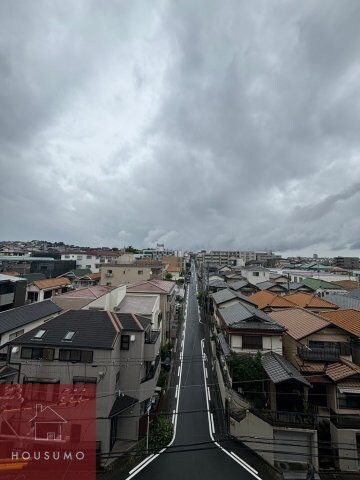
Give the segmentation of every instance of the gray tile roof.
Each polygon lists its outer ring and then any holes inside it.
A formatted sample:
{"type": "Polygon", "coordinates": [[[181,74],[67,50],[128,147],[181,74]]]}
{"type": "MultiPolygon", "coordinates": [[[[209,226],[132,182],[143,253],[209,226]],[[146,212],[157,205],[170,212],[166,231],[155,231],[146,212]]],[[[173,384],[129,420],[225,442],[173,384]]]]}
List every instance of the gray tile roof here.
{"type": "Polygon", "coordinates": [[[263,281],[265,282],[260,282],[256,284],[257,287],[262,290],[268,290],[273,287],[277,287],[285,292],[287,292],[287,287],[284,285],[277,283],[269,281],[263,281]]]}
{"type": "Polygon", "coordinates": [[[229,285],[225,282],[224,281],[215,279],[209,282],[209,287],[222,288],[227,288],[228,286],[229,285]]]}
{"type": "Polygon", "coordinates": [[[70,310],[61,314],[42,325],[26,333],[10,342],[12,344],[34,345],[39,346],[56,346],[66,348],[75,348],[77,347],[99,349],[112,349],[115,340],[119,332],[114,325],[116,321],[112,321],[109,312],[103,311],[79,310],[70,310]],[[76,331],[72,341],[63,341],[64,337],[68,331],[76,331]],[[34,340],[34,335],[41,329],[45,329],[46,332],[41,340],[34,340]]]}
{"type": "Polygon", "coordinates": [[[303,384],[307,386],[311,386],[310,384],[290,362],[284,357],[279,355],[274,352],[269,352],[262,356],[261,360],[263,368],[267,374],[274,384],[281,383],[288,380],[296,380],[303,384]]]}
{"type": "Polygon", "coordinates": [[[256,286],[245,280],[240,280],[238,281],[232,282],[227,284],[228,286],[229,287],[234,290],[238,290],[245,287],[249,286],[250,287],[256,288],[256,286]]]}
{"type": "Polygon", "coordinates": [[[236,329],[257,330],[264,330],[278,332],[280,333],[286,330],[284,327],[273,320],[264,312],[252,306],[239,303],[226,308],[219,309],[218,312],[228,326],[236,329]]]}
{"type": "Polygon", "coordinates": [[[327,301],[328,301],[337,305],[341,308],[348,308],[353,309],[360,310],[360,298],[354,298],[349,295],[335,294],[330,294],[325,297],[327,301]]]}
{"type": "Polygon", "coordinates": [[[211,295],[211,296],[217,305],[219,305],[230,300],[238,298],[238,299],[247,303],[248,304],[256,306],[256,303],[252,301],[247,297],[238,292],[235,291],[228,288],[219,291],[211,295]]]}
{"type": "Polygon", "coordinates": [[[151,324],[151,320],[145,317],[131,313],[117,313],[113,315],[118,318],[123,330],[134,331],[138,331],[140,332],[145,330],[151,324]]]}
{"type": "Polygon", "coordinates": [[[124,299],[120,303],[117,311],[121,313],[129,313],[144,314],[149,315],[153,312],[158,296],[156,295],[150,296],[152,295],[146,295],[136,296],[126,295],[124,299]]]}
{"type": "Polygon", "coordinates": [[[46,300],[44,301],[35,303],[0,312],[0,334],[28,324],[62,311],[62,309],[50,300],[46,300]]]}
{"type": "Polygon", "coordinates": [[[348,296],[351,296],[349,297],[360,299],[360,288],[356,288],[358,289],[354,289],[349,292],[348,296]]]}

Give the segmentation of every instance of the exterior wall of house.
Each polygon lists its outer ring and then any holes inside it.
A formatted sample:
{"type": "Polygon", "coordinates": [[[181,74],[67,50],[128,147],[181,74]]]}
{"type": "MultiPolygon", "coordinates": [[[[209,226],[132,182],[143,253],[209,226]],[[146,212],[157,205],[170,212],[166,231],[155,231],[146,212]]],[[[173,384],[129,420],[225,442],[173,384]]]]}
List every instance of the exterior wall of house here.
{"type": "MultiPolygon", "coordinates": [[[[162,324],[160,302],[160,295],[153,295],[154,297],[157,296],[156,301],[153,309],[151,313],[151,315],[143,315],[147,317],[151,319],[152,326],[152,330],[161,330],[162,328],[162,324]]],[[[127,296],[130,297],[139,297],[140,299],[145,296],[144,294],[128,293],[127,296]]]]}
{"type": "MultiPolygon", "coordinates": [[[[267,352],[272,351],[281,355],[282,355],[283,351],[282,346],[282,335],[266,336],[261,334],[258,336],[262,336],[263,342],[263,349],[259,351],[263,354],[267,352]]],[[[258,350],[243,349],[242,344],[242,335],[239,333],[238,335],[234,334],[229,335],[229,346],[232,351],[233,349],[235,353],[240,353],[257,354],[258,350]]]]}
{"type": "Polygon", "coordinates": [[[99,265],[108,263],[113,261],[116,256],[112,255],[106,255],[106,253],[103,255],[88,255],[85,253],[78,253],[65,253],[61,255],[61,260],[71,260],[76,261],[76,269],[90,269],[92,273],[96,273],[100,271],[99,265]]]}
{"type": "Polygon", "coordinates": [[[270,271],[264,270],[257,271],[254,269],[255,270],[246,269],[242,269],[241,271],[241,275],[246,278],[249,282],[255,285],[260,282],[269,281],[270,277],[270,271]]]}
{"type": "Polygon", "coordinates": [[[305,467],[307,460],[307,451],[310,452],[313,465],[318,469],[318,453],[317,434],[316,430],[276,427],[264,421],[250,412],[246,412],[246,417],[239,422],[234,418],[230,417],[230,434],[234,436],[240,440],[251,449],[254,450],[269,463],[274,466],[278,462],[291,464],[292,462],[301,463],[305,467]],[[280,444],[276,444],[277,438],[285,436],[289,445],[280,444]],[[297,445],[301,444],[302,447],[290,447],[292,443],[297,445]],[[303,439],[302,444],[298,439],[303,439]],[[299,450],[303,449],[303,453],[299,450]]]}
{"type": "Polygon", "coordinates": [[[150,280],[152,275],[152,270],[151,266],[135,266],[130,264],[128,265],[116,265],[112,264],[109,266],[103,266],[100,268],[101,276],[100,285],[105,285],[116,286],[124,284],[135,284],[142,281],[150,280]]]}
{"type": "Polygon", "coordinates": [[[115,307],[119,305],[124,298],[126,294],[126,285],[120,285],[119,287],[93,301],[82,308],[87,310],[90,309],[101,309],[113,311],[115,307]]]}
{"type": "Polygon", "coordinates": [[[357,448],[357,438],[360,434],[360,429],[339,429],[330,421],[330,428],[331,438],[333,446],[338,448],[339,463],[339,467],[341,471],[360,471],[360,461],[359,452],[357,448]]]}
{"type": "MultiPolygon", "coordinates": [[[[97,400],[96,405],[96,417],[105,417],[105,420],[98,420],[96,426],[97,434],[97,440],[101,442],[103,452],[109,451],[110,427],[110,422],[108,416],[115,400],[117,396],[108,393],[116,391],[116,376],[118,369],[106,367],[114,362],[118,362],[120,347],[119,338],[114,346],[114,350],[94,350],[90,348],[86,350],[93,350],[93,362],[90,364],[66,362],[56,360],[52,361],[42,360],[25,360],[21,358],[21,345],[19,351],[11,355],[11,361],[21,363],[20,378],[20,383],[24,383],[25,378],[50,378],[59,380],[61,384],[73,384],[73,380],[75,376],[96,377],[97,380],[96,389],[97,400]]],[[[55,347],[55,358],[58,358],[58,347],[55,347]]]]}

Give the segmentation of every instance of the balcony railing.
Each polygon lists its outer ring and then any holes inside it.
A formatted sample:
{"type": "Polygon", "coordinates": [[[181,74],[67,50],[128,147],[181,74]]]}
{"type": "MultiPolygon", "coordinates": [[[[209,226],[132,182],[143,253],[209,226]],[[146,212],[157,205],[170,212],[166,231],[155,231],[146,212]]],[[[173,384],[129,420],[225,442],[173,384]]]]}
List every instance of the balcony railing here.
{"type": "Polygon", "coordinates": [[[336,361],[340,359],[341,354],[345,355],[345,353],[341,353],[340,348],[336,346],[332,347],[312,347],[298,346],[298,353],[299,357],[305,360],[316,361],[336,361]]]}
{"type": "Polygon", "coordinates": [[[330,411],[330,419],[333,424],[334,425],[339,429],[355,429],[353,428],[359,429],[360,427],[360,413],[359,415],[353,414],[339,414],[333,410],[331,408],[330,411]]]}
{"type": "Polygon", "coordinates": [[[310,428],[314,429],[317,425],[317,419],[316,415],[312,413],[292,412],[288,412],[269,410],[265,410],[251,409],[251,412],[255,415],[261,418],[272,425],[279,426],[299,428],[310,428]]]}
{"type": "Polygon", "coordinates": [[[160,360],[160,355],[158,355],[155,359],[154,366],[153,364],[145,378],[140,382],[143,383],[144,383],[154,378],[157,372],[159,366],[160,360]]]}

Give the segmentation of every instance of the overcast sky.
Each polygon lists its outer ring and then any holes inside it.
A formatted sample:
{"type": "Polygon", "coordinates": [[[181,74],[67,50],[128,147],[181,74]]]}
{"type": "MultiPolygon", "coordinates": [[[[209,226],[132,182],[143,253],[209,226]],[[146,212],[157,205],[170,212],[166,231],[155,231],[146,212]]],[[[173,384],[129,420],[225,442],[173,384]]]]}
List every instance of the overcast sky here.
{"type": "Polygon", "coordinates": [[[356,0],[291,1],[287,0],[182,0],[56,1],[2,0],[0,4],[0,240],[44,239],[93,246],[149,246],[160,242],[177,249],[248,249],[306,253],[360,255],[360,2],[356,0]]]}

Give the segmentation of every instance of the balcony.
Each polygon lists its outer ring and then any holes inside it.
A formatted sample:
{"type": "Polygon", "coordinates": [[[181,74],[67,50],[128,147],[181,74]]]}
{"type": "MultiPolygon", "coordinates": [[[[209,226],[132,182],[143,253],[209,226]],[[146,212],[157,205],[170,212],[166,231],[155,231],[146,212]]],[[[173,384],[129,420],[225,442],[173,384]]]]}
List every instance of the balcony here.
{"type": "MultiPolygon", "coordinates": [[[[304,360],[315,361],[337,361],[340,359],[340,355],[346,355],[346,353],[341,353],[341,349],[337,346],[331,347],[325,346],[327,347],[312,347],[298,346],[298,354],[300,358],[304,360]]],[[[349,352],[350,350],[350,344],[349,346],[349,352]]]]}
{"type": "Polygon", "coordinates": [[[286,412],[271,410],[263,410],[251,409],[251,412],[255,415],[261,418],[270,424],[274,426],[296,428],[317,429],[317,416],[313,413],[291,412],[286,412]]]}
{"type": "Polygon", "coordinates": [[[330,409],[330,419],[334,426],[338,429],[360,429],[360,415],[352,414],[339,414],[334,411],[335,410],[330,409]]]}
{"type": "Polygon", "coordinates": [[[160,330],[156,330],[158,331],[151,331],[145,339],[144,352],[144,361],[152,361],[156,359],[156,358],[159,354],[161,337],[160,334],[160,330]]]}
{"type": "Polygon", "coordinates": [[[6,293],[4,294],[0,294],[0,306],[8,305],[13,303],[14,299],[14,293],[6,293]]]}

